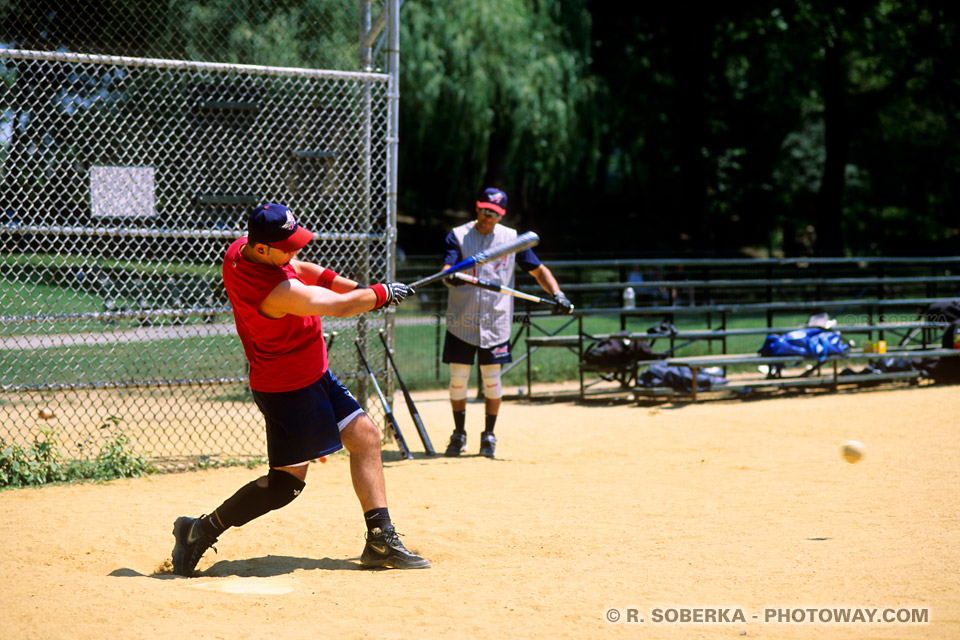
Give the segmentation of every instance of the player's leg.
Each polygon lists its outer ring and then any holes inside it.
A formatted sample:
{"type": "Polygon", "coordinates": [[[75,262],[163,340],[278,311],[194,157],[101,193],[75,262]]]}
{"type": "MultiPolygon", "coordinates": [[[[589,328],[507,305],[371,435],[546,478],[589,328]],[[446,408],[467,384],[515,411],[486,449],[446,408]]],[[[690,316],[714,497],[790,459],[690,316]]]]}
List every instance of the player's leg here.
{"type": "Polygon", "coordinates": [[[478,355],[480,366],[480,375],[484,392],[485,414],[485,428],[481,436],[480,454],[490,458],[494,458],[497,441],[494,432],[501,404],[502,394],[501,368],[503,364],[512,361],[508,341],[491,349],[480,349],[478,355]]]}
{"type": "Polygon", "coordinates": [[[402,569],[430,568],[429,561],[412,553],[404,547],[392,523],[387,505],[384,475],[381,454],[381,434],[379,429],[362,409],[346,388],[330,374],[327,384],[343,445],[350,455],[350,469],[353,486],[361,505],[367,530],[365,547],[360,560],[366,566],[389,566],[402,569]]]}
{"type": "Polygon", "coordinates": [[[485,416],[485,428],[481,436],[480,454],[490,458],[494,457],[497,440],[494,435],[494,431],[501,403],[502,393],[502,388],[500,372],[502,367],[498,364],[480,365],[480,373],[484,390],[485,416]]]}
{"type": "Polygon", "coordinates": [[[444,345],[443,362],[449,364],[450,371],[449,394],[454,423],[454,429],[445,452],[446,456],[459,456],[466,448],[467,437],[465,427],[468,386],[470,370],[475,358],[477,347],[466,342],[447,332],[444,345]]]}
{"type": "Polygon", "coordinates": [[[179,517],[174,524],[175,545],[172,554],[174,570],[177,574],[190,577],[205,551],[213,546],[224,531],[232,526],[241,526],[266,513],[286,506],[300,494],[305,486],[306,464],[302,466],[271,468],[268,474],[246,484],[210,514],[199,518],[179,517]]]}
{"type": "Polygon", "coordinates": [[[450,379],[449,392],[454,425],[454,429],[445,452],[446,456],[450,457],[459,456],[466,448],[467,436],[465,427],[467,398],[467,388],[471,365],[460,363],[449,363],[450,379]]]}
{"type": "Polygon", "coordinates": [[[501,378],[501,364],[483,364],[479,366],[481,379],[484,390],[484,395],[485,411],[486,415],[496,417],[499,412],[503,394],[501,378]]]}
{"type": "Polygon", "coordinates": [[[269,512],[286,506],[303,491],[309,461],[339,450],[342,446],[333,411],[324,389],[319,382],[300,390],[280,393],[265,393],[254,391],[253,396],[265,418],[269,461],[271,467],[267,474],[245,485],[212,512],[199,518],[181,517],[174,522],[175,545],[172,554],[175,573],[190,577],[205,551],[211,547],[228,528],[241,526],[269,512]]]}
{"type": "Polygon", "coordinates": [[[270,511],[279,509],[290,503],[303,491],[308,467],[308,461],[295,465],[271,468],[266,475],[245,485],[210,514],[201,519],[203,528],[217,537],[230,527],[240,527],[270,511]]]}
{"type": "Polygon", "coordinates": [[[341,438],[345,448],[350,454],[350,469],[353,486],[365,514],[374,509],[386,509],[386,496],[381,454],[381,432],[366,413],[361,413],[346,424],[341,432],[341,438]]]}

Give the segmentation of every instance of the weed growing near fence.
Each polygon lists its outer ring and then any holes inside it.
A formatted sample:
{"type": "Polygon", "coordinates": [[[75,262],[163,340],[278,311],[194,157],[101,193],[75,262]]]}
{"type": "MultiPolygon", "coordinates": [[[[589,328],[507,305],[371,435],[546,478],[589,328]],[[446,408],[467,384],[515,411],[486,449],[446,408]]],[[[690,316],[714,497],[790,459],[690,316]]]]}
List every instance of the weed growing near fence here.
{"type": "Polygon", "coordinates": [[[67,461],[62,452],[62,447],[55,429],[45,426],[41,427],[32,445],[26,447],[6,442],[0,437],[0,488],[38,486],[53,483],[87,480],[104,481],[113,479],[138,477],[154,471],[146,457],[133,451],[131,440],[122,427],[120,418],[110,416],[100,428],[106,432],[106,440],[95,457],[67,461]]]}

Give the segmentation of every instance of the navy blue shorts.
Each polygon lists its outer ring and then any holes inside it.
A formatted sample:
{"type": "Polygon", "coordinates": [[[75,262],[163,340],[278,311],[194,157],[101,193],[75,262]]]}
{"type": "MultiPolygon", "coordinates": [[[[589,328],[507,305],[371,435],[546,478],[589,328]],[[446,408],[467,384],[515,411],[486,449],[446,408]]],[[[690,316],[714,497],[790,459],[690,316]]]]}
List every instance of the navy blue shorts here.
{"type": "Polygon", "coordinates": [[[356,417],[364,412],[349,390],[328,370],[318,381],[302,389],[286,392],[261,392],[253,390],[253,397],[265,418],[269,466],[273,467],[297,465],[336,452],[342,448],[340,431],[356,417]]]}
{"type": "Polygon", "coordinates": [[[442,359],[444,363],[455,363],[472,365],[476,354],[480,365],[493,364],[504,364],[512,361],[509,341],[503,343],[492,348],[482,348],[466,342],[447,331],[446,333],[442,359]]]}

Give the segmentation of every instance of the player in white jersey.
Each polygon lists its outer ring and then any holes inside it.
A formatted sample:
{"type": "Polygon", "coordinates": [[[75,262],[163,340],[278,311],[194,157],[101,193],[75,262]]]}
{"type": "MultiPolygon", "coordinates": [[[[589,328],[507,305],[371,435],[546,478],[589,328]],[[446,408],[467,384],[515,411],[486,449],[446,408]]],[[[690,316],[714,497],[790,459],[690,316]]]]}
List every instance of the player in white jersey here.
{"type": "MultiPolygon", "coordinates": [[[[500,374],[501,365],[511,362],[510,339],[513,314],[513,297],[471,286],[460,286],[466,282],[448,276],[444,282],[450,286],[446,319],[447,330],[442,361],[451,365],[449,390],[454,420],[454,430],[446,451],[446,456],[459,456],[466,448],[465,421],[469,374],[475,358],[479,361],[485,407],[485,429],[481,436],[480,454],[492,458],[495,452],[494,428],[500,408],[502,393],[500,374]]],[[[507,196],[499,189],[489,188],[482,192],[476,204],[477,219],[453,229],[446,239],[443,270],[448,269],[464,258],[515,239],[517,230],[498,224],[506,213],[507,196]]],[[[513,288],[515,264],[531,274],[543,289],[554,297],[558,312],[571,313],[572,305],[562,292],[553,274],[529,248],[515,254],[508,255],[467,272],[478,278],[513,288]]]]}

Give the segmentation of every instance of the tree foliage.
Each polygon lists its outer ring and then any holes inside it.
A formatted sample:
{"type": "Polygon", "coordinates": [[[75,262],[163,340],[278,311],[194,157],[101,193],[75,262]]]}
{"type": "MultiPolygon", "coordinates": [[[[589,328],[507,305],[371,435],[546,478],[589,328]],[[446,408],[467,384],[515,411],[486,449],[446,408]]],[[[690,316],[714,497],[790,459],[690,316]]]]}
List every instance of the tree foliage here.
{"type": "Polygon", "coordinates": [[[598,141],[595,103],[602,88],[589,71],[587,27],[578,32],[563,28],[568,21],[589,26],[589,14],[576,2],[513,0],[424,0],[405,4],[402,14],[401,117],[402,152],[401,183],[408,207],[423,210],[463,207],[468,209],[481,185],[509,185],[519,210],[531,210],[531,199],[554,199],[562,186],[576,179],[580,171],[595,171],[598,141]]]}
{"type": "MultiPolygon", "coordinates": [[[[692,7],[683,3],[615,3],[604,0],[406,0],[401,9],[400,209],[434,232],[403,238],[408,252],[433,251],[451,210],[468,211],[479,188],[495,184],[510,194],[511,222],[539,231],[550,251],[647,251],[873,253],[955,252],[959,250],[960,122],[960,10],[954,4],[922,0],[766,0],[692,7]],[[814,225],[818,244],[801,247],[797,233],[814,225]]],[[[0,21],[7,46],[217,60],[249,64],[356,69],[358,3],[336,0],[99,0],[73,4],[49,0],[0,0],[0,21]],[[100,18],[84,23],[72,19],[70,11],[100,18]]]]}
{"type": "Polygon", "coordinates": [[[170,0],[170,25],[174,26],[172,38],[178,38],[187,58],[198,60],[221,60],[232,63],[274,66],[355,68],[358,54],[357,30],[344,27],[358,25],[357,9],[360,4],[338,0],[288,0],[284,2],[268,2],[249,0],[209,0],[202,2],[195,0],[170,0]]]}
{"type": "Polygon", "coordinates": [[[795,253],[805,249],[794,240],[801,229],[817,227],[817,253],[956,251],[960,240],[956,218],[958,182],[957,9],[927,0],[773,0],[705,6],[694,11],[678,2],[661,6],[503,0],[494,2],[409,2],[404,5],[402,168],[405,207],[426,213],[444,206],[467,206],[471,192],[482,182],[496,180],[510,192],[521,192],[524,222],[537,222],[565,248],[726,252],[749,250],[795,253]]]}

